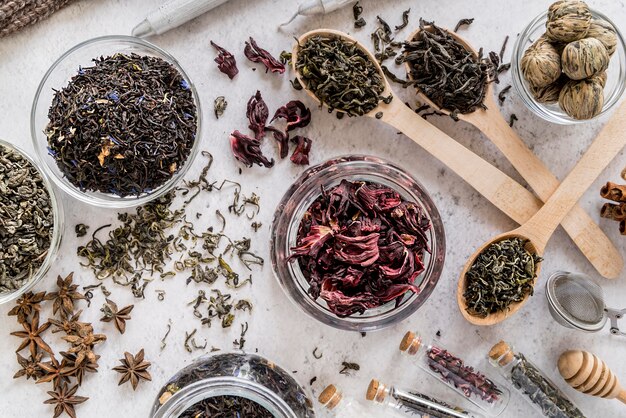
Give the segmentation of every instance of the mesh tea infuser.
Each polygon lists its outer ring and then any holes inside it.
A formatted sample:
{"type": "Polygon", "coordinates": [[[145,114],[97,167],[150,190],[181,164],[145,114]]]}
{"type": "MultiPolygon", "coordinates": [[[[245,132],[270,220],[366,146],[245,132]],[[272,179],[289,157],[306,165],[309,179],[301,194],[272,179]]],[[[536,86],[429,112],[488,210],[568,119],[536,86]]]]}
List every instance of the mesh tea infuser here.
{"type": "Polygon", "coordinates": [[[605,307],[602,288],[585,275],[558,271],[549,278],[546,284],[546,294],[551,314],[556,321],[563,326],[589,332],[599,332],[605,325],[608,318],[610,322],[610,334],[626,336],[626,333],[619,330],[616,322],[626,313],[626,309],[619,310],[605,307]]]}

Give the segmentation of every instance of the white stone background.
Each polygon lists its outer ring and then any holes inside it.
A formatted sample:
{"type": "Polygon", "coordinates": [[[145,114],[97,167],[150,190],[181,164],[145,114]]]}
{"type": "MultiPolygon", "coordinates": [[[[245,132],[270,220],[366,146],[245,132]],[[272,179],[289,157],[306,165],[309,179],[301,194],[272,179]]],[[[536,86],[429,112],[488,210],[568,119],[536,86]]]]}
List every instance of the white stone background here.
{"type": "MultiPolygon", "coordinates": [[[[254,272],[254,286],[241,292],[255,303],[246,347],[277,361],[307,387],[309,379],[318,376],[311,390],[316,396],[325,384],[337,383],[347,395],[361,398],[371,377],[396,385],[414,388],[458,402],[462,400],[415,367],[407,367],[397,355],[397,343],[408,328],[430,335],[441,329],[444,345],[470,359],[483,358],[493,343],[505,338],[545,371],[580,407],[588,417],[626,417],[626,408],[616,400],[594,399],[575,392],[559,377],[555,362],[562,351],[575,347],[597,353],[626,383],[626,339],[609,336],[608,327],[596,334],[584,334],[558,326],[550,317],[543,290],[546,277],[559,268],[591,274],[604,288],[608,306],[623,307],[626,300],[625,276],[613,281],[602,280],[560,229],[551,240],[535,295],[521,312],[500,325],[482,329],[470,325],[461,317],[455,301],[457,277],[467,257],[486,239],[516,225],[449,170],[404,136],[370,118],[337,120],[288,85],[289,77],[266,73],[243,58],[243,44],[249,34],[274,54],[290,47],[293,37],[310,29],[328,27],[347,31],[368,44],[377,13],[397,25],[402,11],[411,6],[410,24],[399,37],[408,35],[422,17],[452,28],[460,18],[476,17],[474,24],[462,32],[470,41],[487,49],[498,51],[506,34],[511,37],[505,60],[509,58],[513,41],[526,24],[550,5],[548,1],[451,0],[429,1],[362,1],[368,26],[362,30],[353,30],[351,8],[320,17],[300,18],[280,33],[276,26],[291,16],[299,2],[272,0],[233,0],[218,9],[151,41],[175,55],[197,86],[203,107],[202,147],[216,156],[211,179],[236,178],[245,183],[244,193],[257,192],[261,197],[261,231],[252,235],[248,222],[230,222],[229,233],[234,236],[253,235],[255,249],[268,261],[262,272],[254,272]],[[277,201],[303,170],[286,160],[269,170],[257,167],[238,173],[240,165],[233,159],[228,146],[228,133],[235,129],[245,129],[245,102],[259,88],[272,110],[291,99],[303,99],[313,108],[313,123],[303,132],[314,140],[311,163],[318,164],[333,156],[354,153],[367,153],[394,161],[420,180],[430,192],[443,217],[449,244],[444,271],[436,290],[425,305],[408,320],[367,336],[332,329],[307,317],[287,300],[270,270],[268,245],[269,227],[277,201]],[[217,71],[210,39],[235,52],[241,72],[233,82],[217,71]],[[223,118],[216,122],[211,105],[217,95],[225,95],[230,104],[223,118]],[[343,360],[360,362],[361,370],[350,377],[337,374],[343,360]],[[317,346],[324,356],[316,361],[311,353],[317,346]]],[[[202,352],[187,353],[183,347],[184,334],[199,326],[187,304],[197,293],[197,286],[184,284],[184,276],[148,286],[146,300],[134,301],[128,291],[109,285],[118,304],[136,303],[125,335],[119,336],[109,324],[97,322],[103,297],[97,290],[92,306],[82,317],[110,336],[100,348],[100,372],[88,377],[78,393],[92,399],[76,408],[79,417],[146,417],[159,388],[172,375],[202,352]],[[150,361],[153,382],[142,384],[136,392],[117,386],[118,375],[111,370],[124,351],[136,352],[143,346],[150,361]],[[165,351],[158,350],[168,319],[174,323],[165,351]],[[167,289],[166,301],[158,302],[153,289],[167,289]]],[[[29,129],[29,114],[36,87],[49,66],[67,49],[89,38],[112,34],[127,34],[160,0],[112,1],[91,0],[74,3],[42,23],[0,41],[0,136],[32,151],[29,129]]],[[[607,119],[566,127],[549,124],[530,113],[515,94],[510,94],[501,110],[506,118],[513,112],[520,118],[514,129],[561,179],[574,165],[607,119]]],[[[0,417],[51,417],[53,408],[42,403],[49,387],[11,378],[17,369],[14,351],[19,341],[8,333],[19,328],[13,319],[6,316],[10,306],[0,306],[0,417]]],[[[95,227],[115,219],[115,211],[90,207],[65,196],[66,228],[59,257],[37,290],[52,290],[56,275],[75,271],[78,283],[85,285],[96,282],[91,271],[80,267],[76,253],[77,241],[72,226],[83,221],[95,227]]],[[[443,118],[429,120],[516,179],[522,180],[493,146],[475,128],[443,118]]],[[[624,237],[620,237],[615,223],[599,218],[601,183],[619,179],[619,172],[626,164],[626,155],[622,151],[580,201],[626,256],[624,237]]],[[[238,335],[238,322],[227,332],[218,327],[199,329],[200,343],[205,337],[208,343],[228,350],[238,335]]],[[[626,10],[624,1],[590,0],[590,5],[608,15],[626,31],[626,10]]],[[[531,417],[537,413],[514,391],[504,417],[531,417]]],[[[219,225],[213,214],[216,207],[225,212],[231,194],[214,194],[201,201],[214,225],[219,225]]],[[[204,164],[199,158],[188,175],[195,176],[204,164]]],[[[510,81],[507,73],[495,93],[510,81]]],[[[370,416],[386,416],[383,411],[373,409],[370,416]]],[[[410,92],[402,92],[403,99],[416,100],[410,92]]],[[[266,153],[276,152],[267,144],[266,153]]]]}

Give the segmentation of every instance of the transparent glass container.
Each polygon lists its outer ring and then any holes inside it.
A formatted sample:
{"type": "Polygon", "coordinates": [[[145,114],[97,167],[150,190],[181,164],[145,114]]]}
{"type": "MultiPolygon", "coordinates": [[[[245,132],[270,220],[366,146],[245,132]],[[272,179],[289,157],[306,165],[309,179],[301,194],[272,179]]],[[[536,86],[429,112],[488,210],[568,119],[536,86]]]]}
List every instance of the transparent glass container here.
{"type": "Polygon", "coordinates": [[[199,98],[195,86],[175,58],[160,48],[144,40],[129,36],[117,36],[95,38],[76,45],[55,61],[45,74],[37,89],[31,112],[31,135],[34,148],[42,164],[43,169],[56,185],[71,196],[81,201],[98,207],[125,208],[144,204],[167,193],[184,177],[198,153],[202,136],[202,111],[199,98]],[[188,83],[196,106],[197,124],[195,141],[186,160],[170,179],[154,190],[137,196],[129,196],[121,197],[113,194],[94,191],[82,190],[68,180],[58,166],[54,158],[49,154],[47,137],[44,132],[49,120],[48,111],[52,103],[54,91],[65,87],[81,66],[85,67],[93,65],[92,59],[102,56],[110,56],[117,53],[133,53],[161,58],[173,66],[188,83]]]}
{"type": "Polygon", "coordinates": [[[489,361],[517,390],[533,407],[538,414],[550,418],[586,418],[580,410],[542,371],[531,363],[520,353],[516,353],[513,347],[501,340],[499,343],[493,346],[489,353],[489,361]]]}
{"type": "Polygon", "coordinates": [[[193,405],[205,399],[218,396],[235,396],[250,399],[263,407],[277,418],[315,418],[315,414],[312,401],[308,394],[291,375],[271,361],[257,355],[232,352],[214,355],[202,356],[176,374],[159,390],[150,414],[150,418],[177,418],[193,405]]]}
{"type": "Polygon", "coordinates": [[[439,342],[432,340],[426,342],[419,333],[409,331],[405,335],[400,345],[400,349],[403,354],[410,358],[412,362],[442,383],[470,401],[475,405],[492,416],[496,416],[502,413],[508,404],[510,393],[507,388],[490,378],[489,374],[463,363],[461,359],[448,351],[439,342]],[[463,375],[462,368],[470,367],[469,371],[482,378],[480,386],[463,375]],[[442,362],[443,358],[449,355],[452,356],[447,367],[442,362]]]}
{"type": "Polygon", "coordinates": [[[282,288],[291,301],[311,317],[325,324],[339,329],[363,332],[376,330],[390,326],[408,317],[424,304],[433,291],[440,277],[443,267],[445,255],[445,239],[444,228],[439,213],[432,200],[422,185],[407,173],[389,162],[375,157],[355,155],[335,158],[305,171],[288,190],[276,209],[271,231],[270,254],[274,272],[282,288]],[[314,300],[308,293],[309,285],[301,270],[298,261],[289,262],[290,248],[296,246],[298,228],[305,213],[313,202],[320,196],[321,187],[331,188],[339,184],[343,179],[378,183],[394,189],[401,197],[418,205],[430,220],[431,228],[426,232],[432,252],[425,252],[423,262],[426,269],[413,283],[420,288],[420,293],[407,292],[399,303],[392,301],[374,309],[369,309],[362,314],[341,318],[330,311],[323,299],[314,300]]]}
{"type": "Polygon", "coordinates": [[[324,389],[319,396],[318,401],[323,405],[323,411],[321,415],[325,417],[342,418],[371,417],[400,418],[401,414],[391,413],[387,413],[387,411],[383,414],[378,413],[362,403],[350,398],[346,397],[336,386],[331,384],[324,389]]]}
{"type": "Polygon", "coordinates": [[[13,144],[0,139],[0,145],[16,151],[20,154],[31,164],[37,169],[45,185],[50,198],[53,215],[53,219],[54,225],[49,249],[43,262],[36,272],[34,272],[29,280],[20,288],[12,292],[0,293],[0,304],[4,304],[12,301],[18,298],[23,294],[31,290],[46,274],[56,259],[61,242],[64,228],[64,214],[62,201],[59,195],[55,191],[50,180],[37,161],[29,156],[24,150],[13,144]]]}
{"type": "MultiPolygon", "coordinates": [[[[378,405],[385,406],[395,414],[394,417],[399,415],[410,417],[435,418],[483,418],[481,414],[467,410],[466,408],[459,407],[415,391],[388,386],[373,378],[366,392],[366,399],[373,402],[378,405]]],[[[392,414],[385,414],[384,417],[388,417],[392,414]]]]}
{"type": "Polygon", "coordinates": [[[619,101],[626,87],[626,44],[618,26],[613,23],[610,19],[598,11],[590,10],[593,18],[604,20],[614,26],[617,36],[617,48],[611,58],[607,73],[607,81],[604,90],[604,105],[602,111],[592,119],[584,120],[573,119],[560,108],[558,103],[546,104],[538,102],[532,95],[528,82],[524,79],[521,69],[521,60],[526,49],[544,33],[547,20],[547,11],[541,14],[531,21],[518,37],[513,48],[511,61],[512,79],[512,84],[526,106],[537,115],[549,122],[565,125],[584,123],[597,118],[609,112],[619,101]]]}

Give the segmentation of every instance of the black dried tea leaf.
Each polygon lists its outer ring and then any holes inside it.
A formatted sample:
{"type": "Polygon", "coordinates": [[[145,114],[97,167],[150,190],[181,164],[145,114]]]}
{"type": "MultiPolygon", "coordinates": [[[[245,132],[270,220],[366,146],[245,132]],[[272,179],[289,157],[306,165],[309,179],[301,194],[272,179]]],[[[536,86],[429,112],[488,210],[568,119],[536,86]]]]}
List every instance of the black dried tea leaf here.
{"type": "Polygon", "coordinates": [[[449,111],[455,120],[458,113],[466,114],[485,107],[484,102],[488,84],[496,78],[496,72],[499,62],[497,54],[490,54],[486,57],[482,57],[482,50],[476,56],[466,48],[444,29],[440,28],[432,23],[420,20],[420,30],[414,39],[404,44],[403,52],[405,61],[409,67],[409,78],[415,82],[415,86],[435,104],[440,108],[449,111]]]}
{"type": "Polygon", "coordinates": [[[0,294],[14,292],[27,283],[39,269],[46,257],[51,246],[54,224],[54,215],[51,199],[41,174],[31,163],[18,152],[6,146],[0,144],[0,294]]]}
{"type": "Polygon", "coordinates": [[[214,101],[214,113],[216,117],[216,119],[219,119],[223,114],[227,108],[228,103],[225,98],[224,96],[218,96],[214,101]]]}
{"type": "Polygon", "coordinates": [[[361,6],[359,1],[357,1],[353,6],[353,15],[355,20],[358,20],[363,12],[363,7],[361,6]]]}
{"type": "Polygon", "coordinates": [[[402,30],[403,29],[408,25],[409,21],[410,8],[409,8],[402,13],[402,23],[399,25],[395,26],[395,30],[398,31],[402,30]]]}
{"type": "Polygon", "coordinates": [[[342,374],[349,375],[351,371],[359,371],[360,369],[360,365],[356,363],[352,362],[348,362],[344,361],[343,363],[342,361],[342,368],[339,373],[342,374]]]}
{"type": "Polygon", "coordinates": [[[96,58],[93,66],[81,68],[65,87],[55,92],[48,114],[49,121],[45,129],[50,154],[55,160],[61,172],[73,185],[84,191],[94,191],[121,196],[138,196],[160,187],[182,168],[191,152],[196,139],[197,111],[190,84],[173,65],[158,57],[119,53],[112,56],[96,58]]]}
{"type": "Polygon", "coordinates": [[[209,397],[198,402],[183,412],[179,417],[182,418],[228,418],[233,417],[240,418],[274,418],[273,414],[259,404],[247,398],[228,395],[209,397]]]}
{"type": "Polygon", "coordinates": [[[471,25],[474,21],[476,19],[472,18],[462,18],[464,19],[460,19],[456,25],[453,31],[456,32],[463,26],[467,26],[471,25]]]}
{"type": "Polygon", "coordinates": [[[227,75],[231,80],[238,74],[238,70],[235,57],[228,51],[218,45],[212,41],[209,43],[218,51],[218,55],[214,60],[218,65],[219,70],[223,73],[227,75]]]}
{"type": "Polygon", "coordinates": [[[244,55],[251,61],[257,63],[262,63],[266,68],[266,74],[269,70],[274,73],[278,73],[283,74],[286,69],[284,64],[277,60],[267,51],[259,47],[254,39],[251,36],[248,41],[245,42],[244,55]]]}
{"type": "Polygon", "coordinates": [[[87,231],[89,228],[90,227],[82,223],[80,223],[75,225],[75,232],[77,237],[79,238],[85,236],[87,233],[87,231]]]}
{"type": "Polygon", "coordinates": [[[336,38],[328,38],[320,36],[312,36],[299,46],[296,68],[300,75],[302,81],[330,111],[337,110],[352,116],[360,116],[369,112],[379,105],[385,87],[382,76],[366,54],[355,44],[336,38]]]}

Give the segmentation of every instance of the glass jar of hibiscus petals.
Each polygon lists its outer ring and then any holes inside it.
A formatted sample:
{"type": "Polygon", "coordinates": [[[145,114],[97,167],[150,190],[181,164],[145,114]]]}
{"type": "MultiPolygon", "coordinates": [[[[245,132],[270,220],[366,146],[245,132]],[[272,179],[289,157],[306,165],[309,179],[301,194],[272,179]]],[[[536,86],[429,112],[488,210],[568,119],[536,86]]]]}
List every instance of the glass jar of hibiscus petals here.
{"type": "Polygon", "coordinates": [[[276,210],[271,231],[271,256],[274,273],[287,296],[308,315],[321,322],[339,329],[363,332],[381,329],[407,318],[423,305],[435,288],[443,268],[445,253],[445,233],[439,213],[432,200],[421,184],[406,172],[387,161],[372,156],[347,156],[330,160],[304,172],[283,197],[276,210]]]}

